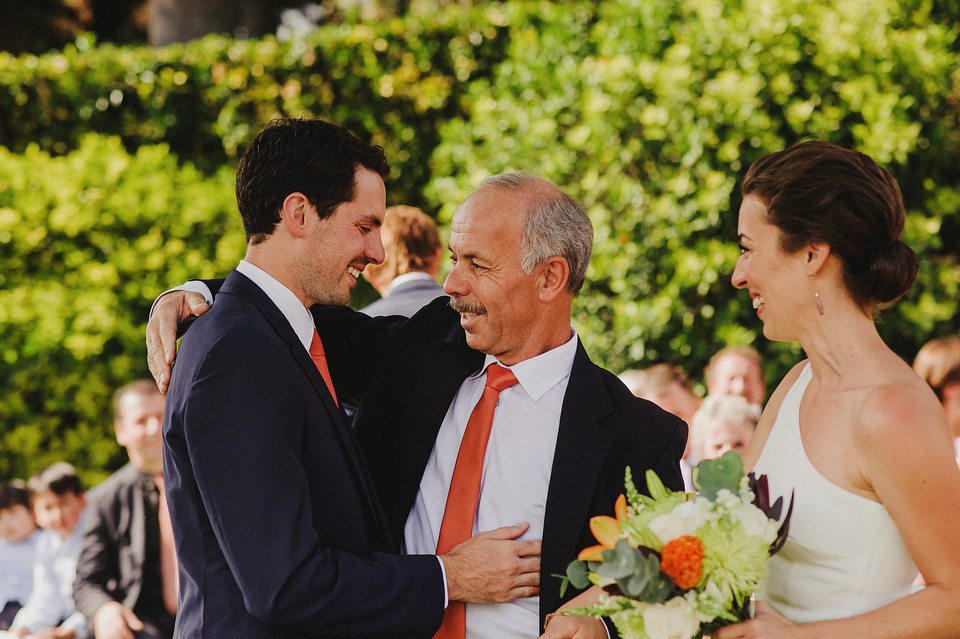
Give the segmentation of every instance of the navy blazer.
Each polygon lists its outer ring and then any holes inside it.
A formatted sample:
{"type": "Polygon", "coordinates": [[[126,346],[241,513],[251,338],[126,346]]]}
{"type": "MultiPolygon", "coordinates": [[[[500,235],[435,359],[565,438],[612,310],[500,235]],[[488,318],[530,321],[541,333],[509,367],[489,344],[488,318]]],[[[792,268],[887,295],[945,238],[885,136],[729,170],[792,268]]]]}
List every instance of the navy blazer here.
{"type": "Polygon", "coordinates": [[[249,639],[309,637],[430,638],[442,620],[444,591],[441,569],[435,557],[388,554],[396,550],[352,433],[307,352],[284,316],[260,288],[239,272],[232,272],[221,288],[215,305],[193,324],[183,339],[167,397],[164,425],[165,481],[180,565],[180,604],[175,637],[249,639]]]}
{"type": "MultiPolygon", "coordinates": [[[[441,423],[463,380],[481,368],[485,355],[468,347],[458,316],[444,300],[436,300],[405,322],[396,318],[370,318],[341,307],[312,307],[338,392],[359,402],[354,425],[394,537],[402,544],[403,527],[412,507],[441,423]]],[[[651,402],[634,397],[616,376],[592,363],[581,344],[577,350],[563,404],[545,511],[541,565],[540,620],[576,594],[571,587],[561,599],[559,578],[581,550],[596,543],[589,529],[589,518],[601,514],[613,515],[616,498],[624,492],[624,471],[630,465],[637,487],[646,494],[645,471],[652,468],[669,489],[683,490],[679,466],[688,433],[684,422],[651,402]]]]}

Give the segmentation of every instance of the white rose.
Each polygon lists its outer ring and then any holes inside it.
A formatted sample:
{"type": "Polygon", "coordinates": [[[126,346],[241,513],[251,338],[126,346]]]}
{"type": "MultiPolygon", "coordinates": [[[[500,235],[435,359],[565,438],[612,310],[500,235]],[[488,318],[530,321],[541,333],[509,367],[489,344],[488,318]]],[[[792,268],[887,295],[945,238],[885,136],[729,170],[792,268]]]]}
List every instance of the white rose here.
{"type": "Polygon", "coordinates": [[[739,507],[730,511],[732,517],[742,525],[746,534],[759,537],[770,544],[776,538],[778,526],[777,522],[769,519],[760,509],[750,504],[743,504],[739,507]]]}
{"type": "Polygon", "coordinates": [[[656,517],[649,523],[649,528],[660,540],[664,545],[670,541],[684,535],[695,535],[696,531],[706,520],[705,512],[692,500],[677,505],[670,513],[656,517]]]}
{"type": "Polygon", "coordinates": [[[643,611],[644,630],[651,639],[692,639],[699,630],[700,622],[693,607],[682,597],[675,597],[661,604],[649,606],[643,611]]]}

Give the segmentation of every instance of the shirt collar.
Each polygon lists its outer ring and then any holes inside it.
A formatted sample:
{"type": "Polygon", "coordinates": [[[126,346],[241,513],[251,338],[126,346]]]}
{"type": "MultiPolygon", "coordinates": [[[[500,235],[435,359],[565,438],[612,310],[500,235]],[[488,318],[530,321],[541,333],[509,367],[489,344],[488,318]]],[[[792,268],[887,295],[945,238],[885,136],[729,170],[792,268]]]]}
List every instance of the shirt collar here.
{"type": "Polygon", "coordinates": [[[471,377],[477,378],[484,373],[490,364],[496,363],[512,371],[517,378],[519,384],[533,401],[537,401],[558,383],[568,376],[571,372],[579,341],[575,330],[571,329],[571,337],[567,342],[546,352],[518,363],[512,366],[504,366],[492,355],[486,355],[482,369],[471,377]]]}
{"type": "Polygon", "coordinates": [[[305,349],[309,350],[315,328],[313,317],[300,300],[293,292],[260,268],[245,260],[241,260],[236,270],[250,279],[262,290],[279,309],[290,324],[299,339],[303,344],[305,349]]]}

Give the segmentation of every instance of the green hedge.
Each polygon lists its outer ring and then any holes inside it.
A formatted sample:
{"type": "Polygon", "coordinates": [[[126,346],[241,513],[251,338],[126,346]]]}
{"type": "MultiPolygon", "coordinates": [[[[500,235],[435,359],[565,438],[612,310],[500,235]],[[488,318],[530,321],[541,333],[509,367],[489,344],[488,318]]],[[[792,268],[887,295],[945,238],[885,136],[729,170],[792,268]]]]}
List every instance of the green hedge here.
{"type": "Polygon", "coordinates": [[[448,10],[423,18],[397,18],[380,24],[324,26],[300,41],[280,42],[274,39],[235,41],[217,36],[165,48],[97,46],[86,36],[60,54],[16,58],[0,52],[0,145],[21,153],[29,143],[56,154],[67,153],[89,132],[120,136],[128,150],[135,151],[141,144],[166,143],[179,158],[208,171],[235,161],[255,134],[274,117],[308,115],[330,119],[385,147],[394,169],[388,184],[392,198],[406,197],[404,203],[427,206],[421,192],[430,177],[429,157],[439,141],[438,124],[461,115],[459,98],[470,82],[490,74],[502,55],[506,29],[473,14],[448,10]]]}
{"type": "Polygon", "coordinates": [[[698,376],[712,353],[727,343],[753,343],[770,361],[769,380],[774,384],[799,357],[797,345],[766,342],[747,295],[734,290],[729,281],[737,255],[736,226],[740,179],[751,161],[805,137],[817,137],[861,149],[889,168],[900,182],[910,214],[906,238],[923,258],[920,280],[908,298],[885,315],[880,329],[890,345],[909,360],[927,338],[959,331],[957,256],[960,252],[960,72],[958,68],[959,14],[946,22],[931,3],[890,0],[848,0],[844,2],[693,0],[674,2],[627,1],[572,5],[544,3],[504,7],[511,28],[508,55],[495,76],[472,83],[466,104],[470,118],[445,122],[429,192],[448,220],[455,204],[484,176],[510,169],[528,169],[565,186],[589,207],[598,234],[587,287],[578,301],[576,323],[588,350],[614,370],[666,361],[681,364],[698,376]]]}
{"type": "Polygon", "coordinates": [[[93,483],[124,460],[112,438],[109,396],[118,385],[145,374],[143,329],[150,300],[161,290],[190,276],[223,274],[242,256],[244,244],[232,192],[234,161],[256,131],[274,116],[308,114],[333,119],[384,146],[396,170],[388,185],[389,202],[418,204],[446,219],[483,176],[509,169],[525,169],[552,179],[586,203],[597,230],[595,255],[574,322],[593,357],[613,370],[665,361],[680,363],[698,377],[709,355],[726,343],[754,343],[769,360],[771,384],[800,356],[794,345],[767,343],[746,295],[732,288],[739,183],[750,161],[810,135],[859,147],[894,171],[910,211],[906,238],[922,255],[921,277],[909,296],[882,317],[881,332],[907,360],[930,337],[960,332],[957,256],[960,252],[960,16],[953,1],[843,0],[837,3],[743,0],[613,0],[602,2],[492,4],[469,12],[450,11],[420,20],[412,16],[380,24],[325,27],[300,42],[206,40],[162,49],[99,47],[84,39],[60,55],[0,57],[0,145],[0,233],[0,478],[21,477],[60,457],[75,462],[93,483]]]}
{"type": "Polygon", "coordinates": [[[117,139],[91,136],[80,139],[79,149],[63,157],[53,157],[33,145],[19,155],[0,149],[0,218],[0,378],[3,390],[0,406],[0,477],[23,477],[56,460],[66,458],[82,469],[89,483],[97,481],[124,462],[125,455],[113,440],[111,393],[127,381],[148,375],[145,362],[144,326],[152,298],[170,286],[192,276],[222,274],[243,256],[244,238],[233,196],[233,172],[227,168],[207,177],[188,164],[181,167],[165,145],[145,146],[131,157],[117,139]]]}

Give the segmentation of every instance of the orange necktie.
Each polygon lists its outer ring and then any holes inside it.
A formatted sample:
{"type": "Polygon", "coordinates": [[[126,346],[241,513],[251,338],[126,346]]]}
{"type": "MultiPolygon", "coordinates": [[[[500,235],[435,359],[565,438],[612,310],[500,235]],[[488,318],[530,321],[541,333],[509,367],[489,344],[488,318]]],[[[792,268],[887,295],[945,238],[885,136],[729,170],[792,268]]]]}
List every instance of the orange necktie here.
{"type": "MultiPolygon", "coordinates": [[[[493,363],[487,370],[487,377],[482,395],[472,412],[462,439],[447,499],[438,540],[437,555],[448,553],[455,546],[471,537],[478,504],[484,456],[492,424],[494,413],[501,391],[517,383],[517,379],[511,371],[493,363]]],[[[434,639],[465,639],[465,603],[451,600],[445,612],[442,625],[434,639]]]]}
{"type": "Polygon", "coordinates": [[[174,540],[171,520],[165,494],[162,474],[155,477],[155,482],[159,491],[158,518],[160,537],[161,574],[163,598],[165,606],[170,614],[176,615],[178,602],[178,571],[174,540]]]}
{"type": "Polygon", "coordinates": [[[327,364],[323,346],[320,338],[315,328],[312,341],[309,350],[310,355],[327,386],[335,402],[339,405],[327,364]]]}

